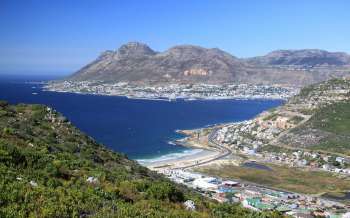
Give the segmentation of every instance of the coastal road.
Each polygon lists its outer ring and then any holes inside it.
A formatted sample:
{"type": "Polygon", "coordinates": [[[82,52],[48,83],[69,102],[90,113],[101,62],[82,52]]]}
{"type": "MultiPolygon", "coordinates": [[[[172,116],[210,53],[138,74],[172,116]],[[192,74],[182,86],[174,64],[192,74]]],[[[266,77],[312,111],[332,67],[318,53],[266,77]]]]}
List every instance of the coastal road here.
{"type": "Polygon", "coordinates": [[[232,154],[232,150],[227,147],[220,144],[215,141],[215,138],[217,134],[218,128],[214,128],[208,136],[208,141],[211,145],[213,147],[221,151],[220,154],[212,158],[202,161],[189,165],[181,167],[175,168],[172,169],[180,169],[182,170],[200,166],[226,157],[232,154]]]}

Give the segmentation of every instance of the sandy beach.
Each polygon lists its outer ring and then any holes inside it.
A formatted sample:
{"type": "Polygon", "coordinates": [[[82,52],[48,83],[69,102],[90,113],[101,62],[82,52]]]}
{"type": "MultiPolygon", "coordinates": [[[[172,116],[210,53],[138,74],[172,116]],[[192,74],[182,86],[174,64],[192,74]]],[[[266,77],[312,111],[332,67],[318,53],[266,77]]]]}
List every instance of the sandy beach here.
{"type": "Polygon", "coordinates": [[[193,152],[189,152],[189,155],[176,156],[164,159],[160,158],[159,160],[155,159],[154,160],[139,162],[143,165],[152,170],[158,171],[166,169],[181,169],[193,167],[214,161],[218,160],[221,157],[227,154],[227,151],[211,146],[208,140],[208,132],[199,134],[200,129],[194,130],[183,130],[178,132],[185,134],[189,137],[176,141],[176,145],[177,144],[194,149],[193,152]]]}
{"type": "Polygon", "coordinates": [[[202,150],[195,153],[180,157],[175,157],[172,159],[162,160],[156,161],[158,160],[143,163],[141,164],[152,170],[158,171],[159,170],[168,169],[172,169],[186,167],[194,164],[212,159],[213,159],[220,154],[220,152],[207,150],[202,150]]]}

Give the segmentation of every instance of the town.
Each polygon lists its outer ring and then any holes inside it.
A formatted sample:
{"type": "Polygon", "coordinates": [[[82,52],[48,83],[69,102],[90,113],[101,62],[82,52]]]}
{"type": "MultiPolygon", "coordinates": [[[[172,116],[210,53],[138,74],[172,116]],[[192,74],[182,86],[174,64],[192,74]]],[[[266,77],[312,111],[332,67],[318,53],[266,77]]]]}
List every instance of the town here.
{"type": "Polygon", "coordinates": [[[84,93],[102,95],[125,96],[129,98],[148,99],[159,99],[168,100],[183,99],[187,100],[204,99],[267,99],[286,99],[296,94],[300,90],[296,87],[288,87],[280,85],[260,85],[238,84],[221,84],[223,85],[201,84],[138,84],[125,82],[109,83],[105,83],[102,81],[63,81],[61,82],[55,82],[45,85],[44,88],[49,91],[63,92],[84,93]]]}
{"type": "MultiPolygon", "coordinates": [[[[275,210],[293,217],[313,217],[317,216],[324,217],[342,217],[338,214],[345,214],[348,209],[344,204],[326,199],[313,196],[277,190],[249,183],[231,180],[226,180],[197,173],[186,170],[172,170],[167,169],[158,171],[166,176],[171,180],[177,183],[182,184],[194,189],[203,195],[211,198],[219,202],[234,203],[241,203],[242,206],[256,211],[275,210]]],[[[194,202],[185,202],[185,204],[188,209],[195,210],[195,206],[194,202]]]]}
{"type": "Polygon", "coordinates": [[[274,109],[264,112],[252,119],[239,122],[223,124],[195,130],[181,131],[187,135],[185,141],[203,145],[204,149],[224,150],[221,154],[227,154],[227,150],[229,155],[217,161],[218,156],[201,162],[197,161],[181,167],[161,166],[156,170],[176,182],[193,188],[204,195],[221,202],[241,203],[244,207],[259,211],[268,210],[276,210],[294,217],[347,217],[345,213],[350,211],[350,204],[333,200],[319,195],[305,194],[271,188],[258,184],[237,179],[229,179],[204,173],[198,169],[204,166],[213,165],[217,171],[221,163],[227,161],[239,167],[268,168],[269,164],[302,170],[306,172],[325,172],[348,181],[350,177],[350,157],[344,154],[319,150],[308,149],[307,145],[322,140],[322,135],[313,135],[308,133],[308,138],[299,138],[292,130],[305,124],[310,120],[316,109],[329,105],[349,101],[350,80],[344,79],[318,84],[307,90],[302,90],[300,94],[293,97],[283,105],[274,109]],[[285,141],[291,138],[302,146],[288,146],[285,141]]]}
{"type": "Polygon", "coordinates": [[[237,123],[225,126],[217,131],[216,141],[230,147],[233,153],[244,155],[255,161],[262,162],[286,165],[292,167],[305,167],[314,170],[319,170],[333,172],[350,176],[350,158],[327,153],[328,152],[308,151],[296,148],[292,149],[285,149],[281,152],[267,151],[264,146],[269,140],[273,141],[277,135],[281,133],[287,124],[284,122],[284,119],[277,120],[275,124],[277,126],[271,125],[273,127],[262,130],[260,126],[256,128],[256,124],[260,122],[260,118],[257,118],[257,122],[254,126],[254,121],[250,120],[237,123]]]}

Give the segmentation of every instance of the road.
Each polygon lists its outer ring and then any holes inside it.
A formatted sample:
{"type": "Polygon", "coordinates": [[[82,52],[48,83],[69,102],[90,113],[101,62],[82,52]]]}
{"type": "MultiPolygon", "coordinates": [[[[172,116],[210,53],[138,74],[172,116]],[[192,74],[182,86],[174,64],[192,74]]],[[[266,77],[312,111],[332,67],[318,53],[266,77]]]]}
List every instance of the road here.
{"type": "Polygon", "coordinates": [[[211,147],[213,147],[221,151],[220,154],[210,159],[209,159],[199,162],[189,165],[181,167],[175,168],[173,169],[180,169],[182,170],[200,166],[226,157],[232,154],[232,150],[227,147],[220,144],[215,141],[215,138],[217,134],[218,128],[214,128],[208,136],[208,141],[211,145],[211,147]]]}

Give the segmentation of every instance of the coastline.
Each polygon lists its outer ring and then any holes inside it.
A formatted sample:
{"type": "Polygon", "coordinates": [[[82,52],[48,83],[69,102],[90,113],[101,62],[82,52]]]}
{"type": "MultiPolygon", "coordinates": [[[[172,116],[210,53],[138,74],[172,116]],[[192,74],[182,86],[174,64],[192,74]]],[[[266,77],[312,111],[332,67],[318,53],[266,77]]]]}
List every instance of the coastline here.
{"type": "MultiPolygon", "coordinates": [[[[174,130],[178,133],[185,135],[185,138],[179,139],[181,140],[172,141],[174,144],[182,146],[189,149],[182,151],[177,151],[170,153],[155,155],[155,157],[147,157],[143,159],[137,160],[140,164],[145,166],[151,169],[178,168],[182,168],[195,165],[199,162],[201,166],[202,165],[218,161],[223,154],[225,154],[225,150],[216,146],[210,146],[208,143],[208,133],[205,129],[210,129],[221,126],[232,122],[224,123],[219,122],[210,125],[206,125],[196,129],[186,130],[174,130]],[[196,139],[190,137],[195,131],[201,132],[203,129],[207,134],[202,136],[200,141],[196,141],[196,139]]],[[[110,96],[114,96],[126,98],[131,99],[135,99],[157,101],[170,101],[164,98],[140,98],[132,96],[103,94],[99,93],[80,92],[69,90],[49,90],[44,87],[46,86],[41,86],[43,91],[52,92],[56,92],[71,93],[79,95],[87,95],[110,96]]],[[[223,100],[227,99],[248,100],[252,100],[255,98],[240,98],[242,99],[231,97],[230,98],[224,97],[214,98],[209,96],[208,98],[202,98],[204,99],[196,98],[197,99],[189,98],[176,98],[171,100],[178,101],[187,101],[200,100],[204,101],[211,100],[223,100]]],[[[268,101],[270,98],[256,98],[263,101],[265,100],[268,101]]]]}
{"type": "Polygon", "coordinates": [[[243,100],[247,99],[285,100],[294,95],[298,92],[299,88],[294,86],[289,86],[281,84],[266,85],[258,84],[240,84],[232,83],[216,84],[196,83],[192,84],[174,83],[168,83],[150,84],[146,83],[140,84],[125,82],[108,83],[101,81],[50,81],[43,85],[43,91],[61,92],[65,92],[81,94],[101,95],[110,96],[121,96],[133,99],[156,100],[163,100],[167,101],[180,100],[188,101],[197,100],[214,100],[237,99],[243,100]]]}
{"type": "Polygon", "coordinates": [[[174,158],[165,159],[161,157],[159,158],[138,161],[139,163],[148,168],[155,171],[159,171],[179,169],[186,169],[196,167],[200,165],[207,165],[222,159],[227,156],[232,154],[228,150],[219,146],[213,145],[210,141],[210,134],[205,134],[197,137],[197,133],[203,129],[193,129],[191,130],[177,130],[176,132],[186,135],[186,138],[179,139],[172,142],[178,145],[189,148],[194,152],[188,155],[178,156],[174,155],[174,158]]]}
{"type": "Polygon", "coordinates": [[[173,169],[185,167],[189,165],[195,164],[197,162],[206,160],[215,156],[219,153],[218,152],[202,149],[195,149],[198,151],[191,154],[182,156],[180,157],[175,157],[164,160],[158,159],[160,160],[152,159],[149,161],[142,161],[138,160],[139,163],[144,166],[152,170],[157,171],[167,169],[173,169]]]}
{"type": "Polygon", "coordinates": [[[121,97],[123,97],[134,100],[139,100],[160,101],[176,101],[180,100],[187,101],[197,101],[203,100],[201,101],[220,100],[273,100],[277,100],[286,101],[287,97],[276,96],[274,97],[270,96],[258,95],[243,95],[231,96],[209,97],[195,97],[197,98],[189,97],[184,97],[186,96],[172,98],[166,97],[145,97],[128,95],[116,94],[99,93],[89,92],[69,91],[52,89],[48,89],[44,87],[43,87],[42,91],[51,92],[68,93],[84,95],[110,96],[121,97]]]}
{"type": "MultiPolygon", "coordinates": [[[[154,157],[137,160],[140,164],[152,170],[158,171],[164,169],[185,169],[195,167],[201,165],[206,165],[219,162],[226,161],[225,157],[231,155],[231,150],[223,146],[213,143],[212,137],[216,132],[216,128],[232,123],[230,122],[226,123],[218,123],[191,130],[176,130],[176,132],[184,135],[187,137],[170,142],[190,149],[183,151],[170,153],[154,157]],[[196,137],[200,131],[201,136],[196,137]]],[[[277,99],[275,98],[270,98],[260,95],[257,97],[252,96],[241,98],[234,96],[222,96],[218,97],[208,96],[204,98],[190,98],[178,97],[171,98],[139,97],[131,95],[119,95],[107,93],[87,92],[83,92],[68,90],[57,90],[47,89],[47,87],[43,86],[43,91],[56,92],[62,92],[86,95],[116,96],[131,99],[163,101],[175,101],[180,100],[184,101],[201,100],[205,101],[208,100],[223,100],[227,99],[235,100],[233,99],[242,100],[266,100],[277,99]]],[[[284,100],[284,98],[277,98],[280,100],[284,100]]]]}
{"type": "Polygon", "coordinates": [[[216,157],[220,154],[220,151],[212,148],[201,143],[196,143],[189,139],[192,133],[198,129],[192,130],[177,130],[176,132],[186,135],[187,137],[173,141],[171,143],[188,148],[188,155],[184,154],[185,155],[176,155],[180,153],[175,153],[164,155],[152,159],[136,160],[141,164],[149,169],[157,171],[167,169],[175,169],[187,167],[191,165],[212,159],[216,157]]]}

